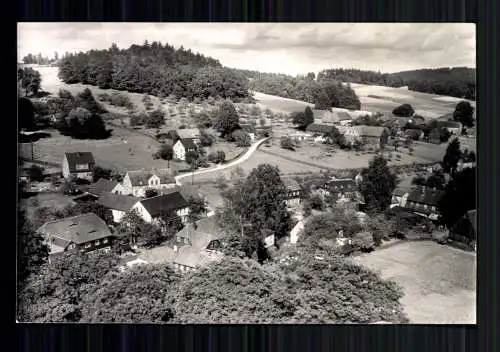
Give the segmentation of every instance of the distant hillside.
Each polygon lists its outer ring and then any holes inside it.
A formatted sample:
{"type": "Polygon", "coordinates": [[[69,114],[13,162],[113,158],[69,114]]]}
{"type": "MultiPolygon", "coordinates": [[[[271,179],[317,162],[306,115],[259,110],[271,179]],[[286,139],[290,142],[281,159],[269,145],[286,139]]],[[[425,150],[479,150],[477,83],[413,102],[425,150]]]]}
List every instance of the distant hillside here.
{"type": "Polygon", "coordinates": [[[354,69],[330,69],[321,71],[318,75],[318,80],[329,80],[333,79],[345,82],[380,85],[384,86],[395,87],[408,86],[408,89],[421,92],[475,100],[475,84],[476,69],[461,67],[454,68],[443,68],[414,70],[394,73],[389,74],[372,71],[366,71],[354,69]]]}
{"type": "Polygon", "coordinates": [[[179,98],[184,97],[189,100],[206,98],[210,96],[215,97],[227,98],[237,101],[249,97],[247,84],[248,80],[244,75],[223,67],[218,60],[182,48],[176,49],[168,44],[164,45],[155,41],[149,45],[146,41],[143,45],[133,45],[127,49],[119,49],[115,44],[106,50],[95,50],[65,55],[61,60],[59,67],[59,78],[64,82],[70,84],[79,83],[95,85],[103,89],[114,89],[142,93],[146,93],[162,97],[173,95],[179,98]]]}

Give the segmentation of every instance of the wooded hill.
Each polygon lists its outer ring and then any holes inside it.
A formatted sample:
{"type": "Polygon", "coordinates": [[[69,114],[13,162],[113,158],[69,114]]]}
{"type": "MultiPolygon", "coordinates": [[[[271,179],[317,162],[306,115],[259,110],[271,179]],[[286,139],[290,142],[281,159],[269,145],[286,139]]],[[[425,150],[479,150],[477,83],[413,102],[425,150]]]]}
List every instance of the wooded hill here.
{"type": "Polygon", "coordinates": [[[176,49],[172,46],[155,42],[150,44],[146,42],[142,45],[133,45],[127,49],[120,49],[114,44],[108,50],[94,50],[66,55],[60,62],[59,71],[59,79],[68,84],[79,83],[95,85],[103,89],[114,89],[142,93],[146,93],[161,97],[173,95],[179,98],[184,97],[190,100],[197,98],[203,99],[209,96],[227,98],[238,101],[248,97],[248,81],[245,76],[234,71],[223,67],[218,60],[182,48],[176,49]]]}

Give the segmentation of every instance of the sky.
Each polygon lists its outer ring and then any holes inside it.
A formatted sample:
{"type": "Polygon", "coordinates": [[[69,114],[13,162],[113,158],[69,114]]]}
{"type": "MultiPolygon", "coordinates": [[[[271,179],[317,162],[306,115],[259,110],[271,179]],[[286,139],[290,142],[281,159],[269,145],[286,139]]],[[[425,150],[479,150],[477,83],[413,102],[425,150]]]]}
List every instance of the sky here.
{"type": "Polygon", "coordinates": [[[238,68],[295,75],[318,71],[329,68],[353,68],[379,71],[388,73],[414,69],[459,66],[476,67],[476,33],[474,24],[458,23],[88,23],[18,23],[18,62],[29,53],[39,53],[52,58],[56,50],[60,55],[66,52],[87,51],[91,49],[107,49],[115,42],[119,48],[127,48],[133,44],[142,44],[146,39],[150,42],[157,41],[184,48],[218,59],[224,66],[238,68]]]}

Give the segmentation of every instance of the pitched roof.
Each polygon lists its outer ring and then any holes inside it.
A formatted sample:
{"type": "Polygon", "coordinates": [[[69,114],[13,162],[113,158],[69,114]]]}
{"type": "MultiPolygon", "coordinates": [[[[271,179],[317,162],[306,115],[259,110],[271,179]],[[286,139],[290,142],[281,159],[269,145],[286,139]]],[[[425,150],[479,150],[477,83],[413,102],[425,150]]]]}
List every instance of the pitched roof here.
{"type": "Polygon", "coordinates": [[[149,198],[141,200],[140,202],[152,217],[159,216],[162,212],[173,211],[189,206],[186,200],[179,191],[175,191],[170,193],[164,194],[149,198]]]}
{"type": "Polygon", "coordinates": [[[47,222],[38,229],[37,232],[50,236],[61,238],[68,242],[72,242],[77,244],[81,244],[92,241],[112,236],[112,234],[105,222],[94,213],[87,213],[75,216],[47,222]]]}
{"type": "Polygon", "coordinates": [[[306,131],[310,132],[323,133],[329,133],[333,131],[334,126],[332,125],[319,124],[311,123],[313,124],[309,124],[306,128],[306,131]]]}
{"type": "Polygon", "coordinates": [[[192,129],[179,129],[176,131],[179,137],[179,138],[183,139],[188,138],[194,138],[198,137],[200,133],[199,129],[195,128],[190,128],[192,129]]]}
{"type": "Polygon", "coordinates": [[[463,125],[459,122],[455,121],[448,121],[438,120],[437,122],[437,126],[439,127],[456,128],[461,128],[462,126],[463,125]]]}
{"type": "Polygon", "coordinates": [[[184,147],[184,148],[189,149],[196,149],[197,147],[196,143],[195,143],[193,138],[181,138],[180,141],[184,147]]]}
{"type": "Polygon", "coordinates": [[[355,191],[357,190],[357,186],[354,180],[350,179],[334,179],[336,180],[331,180],[326,183],[326,186],[329,191],[334,192],[341,192],[345,191],[350,192],[355,191]]]}
{"type": "Polygon", "coordinates": [[[351,115],[348,113],[344,111],[336,111],[335,113],[339,121],[350,120],[352,120],[353,119],[351,115]]]}
{"type": "Polygon", "coordinates": [[[283,178],[282,181],[285,186],[290,190],[300,190],[301,188],[299,184],[295,179],[291,178],[283,178]]]}
{"type": "Polygon", "coordinates": [[[384,131],[388,131],[387,127],[373,126],[360,125],[358,126],[353,126],[353,129],[360,135],[358,136],[371,137],[381,137],[384,131]]]}
{"type": "Polygon", "coordinates": [[[100,195],[104,193],[110,193],[119,183],[119,182],[102,178],[101,177],[98,181],[88,186],[86,190],[88,192],[96,195],[100,195]]]}
{"type": "Polygon", "coordinates": [[[66,158],[70,167],[74,166],[78,164],[94,164],[95,162],[93,155],[91,152],[68,152],[64,154],[66,158]]]}
{"type": "Polygon", "coordinates": [[[423,186],[417,186],[414,190],[410,192],[407,201],[434,206],[437,206],[438,202],[444,194],[443,190],[439,190],[423,186]]]}
{"type": "Polygon", "coordinates": [[[336,122],[339,120],[338,119],[337,115],[328,110],[324,110],[314,109],[312,110],[314,117],[314,119],[322,120],[324,122],[328,121],[329,122],[336,122]]]}
{"type": "Polygon", "coordinates": [[[127,195],[123,195],[110,193],[106,193],[101,195],[97,202],[102,205],[108,208],[113,210],[117,210],[126,212],[130,211],[135,204],[143,199],[127,195]]]}
{"type": "Polygon", "coordinates": [[[225,233],[223,229],[217,224],[215,217],[209,217],[196,222],[197,225],[189,224],[176,234],[176,236],[188,238],[190,241],[193,247],[200,249],[206,249],[210,242],[214,240],[219,240],[225,238],[225,233]]]}
{"type": "Polygon", "coordinates": [[[149,179],[154,175],[160,178],[161,184],[171,184],[176,182],[175,178],[172,174],[169,169],[164,169],[146,170],[142,169],[144,170],[140,170],[128,171],[127,173],[133,186],[144,186],[148,185],[149,179]]]}

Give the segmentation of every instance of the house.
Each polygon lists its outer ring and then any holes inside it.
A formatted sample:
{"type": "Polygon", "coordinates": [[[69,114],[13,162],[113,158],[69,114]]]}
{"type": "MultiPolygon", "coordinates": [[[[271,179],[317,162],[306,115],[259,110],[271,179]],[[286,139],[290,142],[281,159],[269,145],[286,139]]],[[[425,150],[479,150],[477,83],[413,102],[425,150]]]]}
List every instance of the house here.
{"type": "Polygon", "coordinates": [[[405,207],[409,194],[411,191],[411,189],[397,187],[393,192],[390,208],[399,207],[405,207]]]}
{"type": "Polygon", "coordinates": [[[123,189],[122,194],[127,195],[132,195],[136,197],[145,197],[146,189],[154,189],[160,193],[167,192],[176,187],[176,181],[169,169],[154,169],[152,170],[140,170],[128,171],[125,176],[122,183],[123,189]]]}
{"type": "Polygon", "coordinates": [[[193,224],[188,224],[180,231],[175,235],[175,239],[177,247],[188,246],[194,247],[199,250],[212,251],[220,251],[223,246],[223,240],[225,237],[225,231],[219,227],[214,217],[200,220],[193,224]]]}
{"type": "Polygon", "coordinates": [[[284,177],[283,182],[287,190],[286,200],[285,201],[288,207],[289,206],[295,206],[299,205],[301,200],[302,194],[301,188],[299,184],[296,180],[289,178],[285,178],[284,177]]]}
{"type": "Polygon", "coordinates": [[[96,202],[110,209],[112,213],[114,222],[119,223],[124,216],[133,209],[134,205],[143,199],[137,198],[129,195],[125,195],[109,193],[103,193],[96,202]]]}
{"type": "Polygon", "coordinates": [[[363,144],[369,145],[378,148],[383,148],[387,144],[390,133],[389,134],[389,129],[385,127],[359,125],[361,126],[354,126],[348,129],[347,132],[352,134],[356,137],[360,138],[363,144]]]}
{"type": "Polygon", "coordinates": [[[334,113],[336,116],[337,123],[342,126],[349,126],[352,124],[353,118],[348,112],[344,111],[335,111],[334,113]]]}
{"type": "Polygon", "coordinates": [[[324,124],[320,124],[312,123],[313,124],[309,124],[306,128],[306,132],[312,134],[312,138],[314,142],[325,142],[327,139],[329,134],[333,133],[335,126],[331,125],[324,124]]]}
{"type": "Polygon", "coordinates": [[[190,151],[196,151],[197,149],[197,144],[196,144],[194,139],[192,138],[183,138],[185,139],[180,139],[174,144],[173,148],[174,154],[174,158],[177,159],[184,161],[185,159],[186,153],[190,151]]]}
{"type": "Polygon", "coordinates": [[[187,201],[178,190],[173,192],[164,194],[149,198],[143,199],[138,202],[131,209],[137,211],[138,215],[142,217],[147,223],[157,222],[163,214],[167,214],[171,212],[175,212],[180,217],[183,222],[187,222],[187,217],[189,213],[189,206],[187,201]]]}
{"type": "Polygon", "coordinates": [[[324,110],[313,109],[312,111],[314,116],[314,121],[317,123],[327,123],[331,124],[338,123],[339,121],[337,114],[333,113],[332,111],[324,110]]]}
{"type": "Polygon", "coordinates": [[[455,241],[461,242],[474,247],[477,241],[477,210],[471,210],[465,213],[450,229],[449,232],[449,238],[455,241]]]}
{"type": "Polygon", "coordinates": [[[199,143],[200,131],[198,128],[192,128],[190,129],[179,129],[176,131],[179,138],[180,139],[192,139],[196,142],[194,143],[199,143]]]}
{"type": "Polygon", "coordinates": [[[109,248],[113,238],[111,231],[103,220],[93,213],[88,213],[75,216],[47,222],[36,231],[42,235],[49,245],[51,253],[56,253],[74,250],[83,250],[87,252],[96,250],[109,248]]]}
{"type": "Polygon", "coordinates": [[[431,220],[437,220],[439,216],[438,208],[438,203],[444,193],[442,190],[437,190],[436,188],[432,188],[424,186],[418,186],[410,192],[407,198],[406,205],[405,203],[404,208],[414,213],[428,218],[431,220]]]}
{"type": "Polygon", "coordinates": [[[312,140],[312,136],[313,137],[311,133],[307,133],[299,131],[291,134],[286,135],[295,142],[309,141],[312,140]]]}
{"type": "Polygon", "coordinates": [[[93,177],[93,170],[95,166],[95,161],[92,153],[88,152],[76,152],[72,153],[65,153],[63,160],[62,166],[63,178],[70,178],[72,177],[89,180],[92,183],[93,177]]]}
{"type": "Polygon", "coordinates": [[[104,194],[110,193],[117,194],[124,194],[125,190],[122,184],[117,181],[100,178],[98,181],[86,187],[86,192],[98,197],[104,194]]]}
{"type": "Polygon", "coordinates": [[[462,131],[463,127],[461,123],[456,121],[448,121],[438,120],[437,123],[437,127],[440,128],[446,128],[451,134],[456,135],[460,135],[462,131]]]}
{"type": "Polygon", "coordinates": [[[351,179],[339,179],[333,178],[325,183],[322,188],[324,195],[332,196],[337,198],[337,202],[343,202],[347,201],[360,200],[361,197],[355,180],[351,179]]]}

